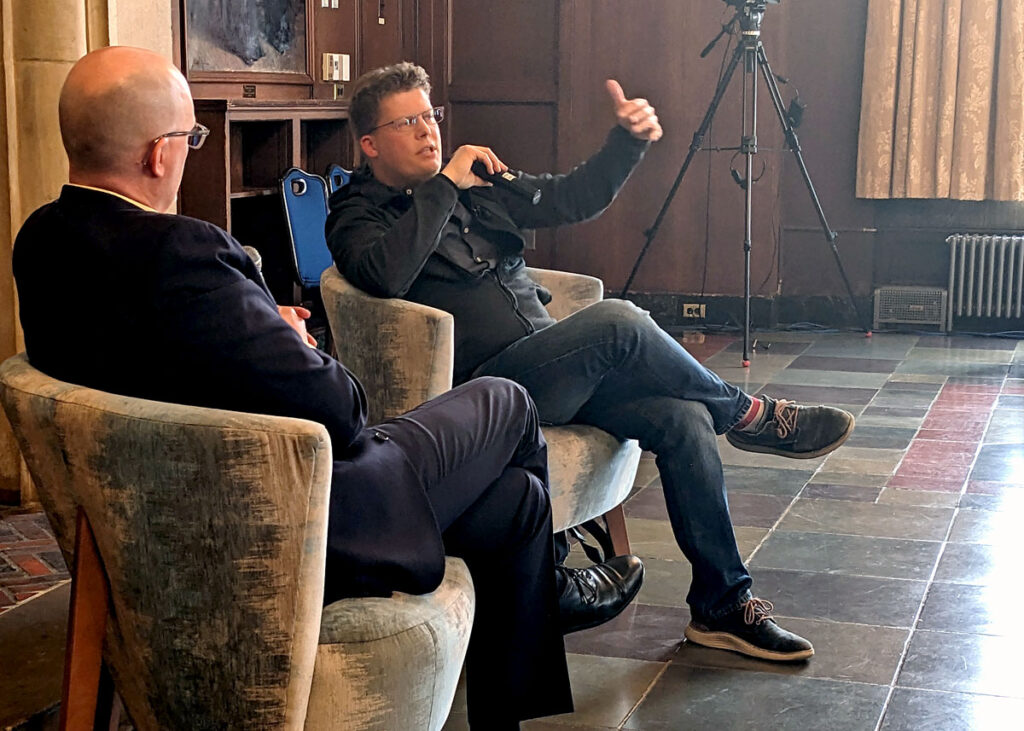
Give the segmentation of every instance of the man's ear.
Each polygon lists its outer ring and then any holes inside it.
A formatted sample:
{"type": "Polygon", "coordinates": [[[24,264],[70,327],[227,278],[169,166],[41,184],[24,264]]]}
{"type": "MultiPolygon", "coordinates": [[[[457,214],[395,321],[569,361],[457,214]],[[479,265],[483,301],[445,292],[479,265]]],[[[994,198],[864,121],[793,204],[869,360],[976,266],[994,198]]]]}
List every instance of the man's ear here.
{"type": "Polygon", "coordinates": [[[162,177],[167,174],[167,166],[165,156],[169,140],[165,136],[156,140],[151,146],[145,167],[153,177],[162,177]]]}
{"type": "Polygon", "coordinates": [[[373,136],[368,134],[362,136],[359,141],[360,147],[364,156],[369,159],[375,158],[380,155],[373,136]]]}

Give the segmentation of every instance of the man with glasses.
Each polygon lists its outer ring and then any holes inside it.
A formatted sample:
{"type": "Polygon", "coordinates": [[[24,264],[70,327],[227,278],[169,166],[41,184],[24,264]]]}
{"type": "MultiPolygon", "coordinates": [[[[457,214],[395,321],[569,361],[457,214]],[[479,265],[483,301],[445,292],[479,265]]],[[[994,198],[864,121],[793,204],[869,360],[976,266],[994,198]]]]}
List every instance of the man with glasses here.
{"type": "MultiPolygon", "coordinates": [[[[438,125],[442,112],[431,104],[429,79],[422,68],[406,62],[368,72],[355,83],[349,112],[353,134],[366,162],[347,186],[333,193],[325,232],[339,271],[353,284],[379,297],[402,297],[450,312],[455,317],[455,383],[482,376],[502,376],[521,383],[531,393],[544,423],[578,422],[597,426],[619,437],[638,439],[642,447],[655,453],[675,539],[694,569],[687,600],[693,617],[684,634],[692,642],[776,661],[804,660],[814,654],[810,642],[779,627],[771,615],[772,603],[751,596],[752,581],[740,557],[731,523],[716,435],[723,434],[739,449],[794,458],[812,458],[835,450],[853,430],[853,416],[843,410],[822,406],[806,407],[764,396],[755,399],[703,367],[643,311],[627,301],[611,299],[589,306],[556,324],[544,308],[552,295],[530,279],[524,267],[525,230],[580,222],[601,214],[663,130],[652,106],[645,99],[628,99],[616,80],[606,83],[617,122],[600,151],[565,175],[521,176],[543,193],[538,204],[491,185],[472,171],[476,162],[492,173],[508,170],[490,147],[461,145],[448,160],[443,159],[438,125]]],[[[568,550],[560,540],[560,558],[568,550]]]]}
{"type": "MultiPolygon", "coordinates": [[[[596,605],[581,595],[568,604],[557,598],[545,444],[534,405],[522,387],[504,379],[487,379],[457,388],[400,417],[367,430],[365,394],[357,380],[336,360],[308,345],[302,318],[283,319],[249,256],[229,234],[211,224],[174,214],[173,207],[189,149],[200,146],[208,131],[196,123],[189,86],[179,71],[160,55],[139,49],[112,47],[86,54],[71,70],[60,95],[59,117],[71,178],[58,199],[32,213],[18,235],[12,254],[27,354],[33,365],[53,377],[106,391],[162,401],[303,418],[324,424],[330,435],[334,461],[329,511],[325,598],[433,592],[443,577],[445,552],[465,558],[474,580],[476,608],[467,661],[469,718],[474,729],[517,729],[519,719],[572,711],[562,632],[600,623],[629,603],[641,577],[606,605],[596,605]]],[[[583,572],[584,580],[602,581],[602,574],[583,572]]]]}

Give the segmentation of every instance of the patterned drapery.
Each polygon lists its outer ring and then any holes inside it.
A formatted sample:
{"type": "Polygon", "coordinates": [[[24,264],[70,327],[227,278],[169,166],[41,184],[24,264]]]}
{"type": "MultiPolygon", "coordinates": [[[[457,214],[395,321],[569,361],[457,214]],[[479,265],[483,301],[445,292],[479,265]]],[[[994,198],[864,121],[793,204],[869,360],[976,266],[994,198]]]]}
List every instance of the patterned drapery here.
{"type": "Polygon", "coordinates": [[[1024,0],[869,0],[857,172],[857,196],[865,198],[913,198],[1024,201],[1024,0]]]}

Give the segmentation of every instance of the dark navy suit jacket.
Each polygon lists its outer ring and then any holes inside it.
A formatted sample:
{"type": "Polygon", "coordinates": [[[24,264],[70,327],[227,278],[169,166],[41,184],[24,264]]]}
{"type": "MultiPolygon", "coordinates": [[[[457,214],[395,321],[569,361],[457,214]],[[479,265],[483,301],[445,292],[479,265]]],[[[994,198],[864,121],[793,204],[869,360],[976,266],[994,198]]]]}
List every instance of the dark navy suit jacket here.
{"type": "Polygon", "coordinates": [[[392,441],[379,441],[366,426],[366,398],[356,378],[333,358],[308,346],[280,316],[259,272],[236,240],[214,225],[183,216],[150,212],[107,192],[66,185],[59,199],[33,212],[17,236],[12,256],[27,354],[32,364],[54,378],[114,393],[157,400],[249,412],[306,418],[327,426],[335,461],[331,492],[326,598],[388,594],[392,589],[420,594],[437,587],[444,573],[444,552],[438,527],[410,455],[392,441]]]}

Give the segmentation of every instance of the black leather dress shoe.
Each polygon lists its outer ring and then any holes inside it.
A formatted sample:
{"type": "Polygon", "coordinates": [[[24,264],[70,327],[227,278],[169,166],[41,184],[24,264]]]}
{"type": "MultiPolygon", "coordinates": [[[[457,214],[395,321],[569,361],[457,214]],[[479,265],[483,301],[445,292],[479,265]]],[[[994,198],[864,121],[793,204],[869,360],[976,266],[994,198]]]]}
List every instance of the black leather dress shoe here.
{"type": "Polygon", "coordinates": [[[559,598],[560,616],[563,635],[600,625],[618,615],[635,597],[642,584],[644,569],[641,559],[632,555],[614,557],[606,562],[583,569],[575,569],[557,566],[556,571],[562,574],[559,581],[564,580],[559,598]]]}

